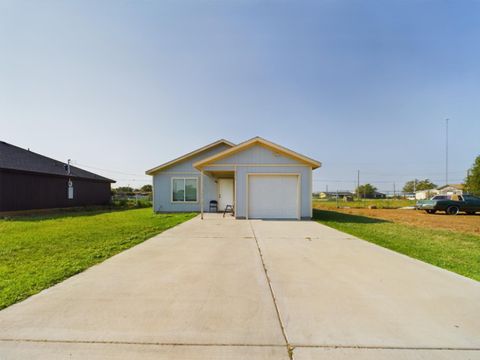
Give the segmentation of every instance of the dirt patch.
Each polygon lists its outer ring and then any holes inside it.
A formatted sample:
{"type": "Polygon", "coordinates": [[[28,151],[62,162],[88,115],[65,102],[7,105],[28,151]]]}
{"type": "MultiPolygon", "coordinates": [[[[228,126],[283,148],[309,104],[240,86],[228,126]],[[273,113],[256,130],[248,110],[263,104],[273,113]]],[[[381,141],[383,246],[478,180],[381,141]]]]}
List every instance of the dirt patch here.
{"type": "Polygon", "coordinates": [[[449,216],[442,213],[432,214],[428,214],[423,211],[395,209],[340,209],[328,207],[315,206],[320,209],[343,212],[348,214],[366,216],[394,222],[422,227],[437,229],[444,229],[480,235],[480,214],[472,215],[459,214],[455,216],[449,216]]]}

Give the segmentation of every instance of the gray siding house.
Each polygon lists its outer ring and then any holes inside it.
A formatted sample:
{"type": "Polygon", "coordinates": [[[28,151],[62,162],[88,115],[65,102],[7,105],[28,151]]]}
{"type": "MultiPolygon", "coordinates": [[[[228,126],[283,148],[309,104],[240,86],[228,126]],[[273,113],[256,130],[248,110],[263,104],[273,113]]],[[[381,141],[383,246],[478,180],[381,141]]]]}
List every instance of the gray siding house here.
{"type": "Polygon", "coordinates": [[[298,153],[259,137],[256,137],[237,145],[222,139],[147,171],[146,174],[153,176],[153,206],[155,212],[183,212],[188,211],[204,213],[210,210],[210,201],[218,201],[218,211],[223,211],[228,204],[234,208],[234,214],[237,219],[309,219],[312,215],[312,171],[320,167],[321,163],[298,153]]]}

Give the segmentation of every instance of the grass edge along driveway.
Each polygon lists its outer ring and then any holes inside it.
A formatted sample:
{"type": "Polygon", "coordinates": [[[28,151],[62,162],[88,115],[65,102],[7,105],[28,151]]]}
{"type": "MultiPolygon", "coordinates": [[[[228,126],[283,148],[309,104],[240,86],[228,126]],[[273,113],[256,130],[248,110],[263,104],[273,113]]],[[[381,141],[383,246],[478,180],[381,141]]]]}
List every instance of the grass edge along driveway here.
{"type": "Polygon", "coordinates": [[[438,229],[432,229],[406,225],[369,217],[347,214],[333,211],[313,209],[313,219],[323,224],[370,242],[411,257],[476,280],[480,282],[480,236],[438,229]]]}
{"type": "Polygon", "coordinates": [[[162,232],[194,217],[195,213],[161,214],[154,214],[151,208],[118,211],[91,211],[67,212],[48,215],[16,217],[0,221],[0,310],[39,292],[115,255],[144,241],[162,232]]]}

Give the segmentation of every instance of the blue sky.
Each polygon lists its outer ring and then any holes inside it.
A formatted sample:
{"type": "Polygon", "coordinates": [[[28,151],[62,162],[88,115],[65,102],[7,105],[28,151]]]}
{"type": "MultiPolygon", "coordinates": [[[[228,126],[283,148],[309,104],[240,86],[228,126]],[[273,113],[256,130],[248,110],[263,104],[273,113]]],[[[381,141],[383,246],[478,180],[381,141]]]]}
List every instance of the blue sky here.
{"type": "Polygon", "coordinates": [[[93,1],[0,1],[0,139],[61,160],[73,159],[74,164],[118,180],[118,185],[139,186],[150,181],[145,170],[220,138],[239,142],[258,135],[322,161],[324,166],[314,173],[314,190],[354,189],[357,169],[361,170],[361,182],[371,182],[382,190],[393,190],[393,182],[399,189],[407,179],[428,177],[439,184],[444,184],[444,118],[450,118],[450,182],[460,182],[480,150],[480,1],[93,1]]]}

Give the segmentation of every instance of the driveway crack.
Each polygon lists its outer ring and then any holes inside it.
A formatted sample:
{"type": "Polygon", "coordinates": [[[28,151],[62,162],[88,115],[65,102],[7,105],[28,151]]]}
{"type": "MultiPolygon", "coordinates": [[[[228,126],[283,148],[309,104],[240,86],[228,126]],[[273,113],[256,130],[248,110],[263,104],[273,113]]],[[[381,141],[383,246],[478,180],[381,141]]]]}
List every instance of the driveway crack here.
{"type": "Polygon", "coordinates": [[[263,269],[269,288],[272,299],[281,330],[286,344],[288,353],[289,359],[293,360],[294,358],[293,354],[294,348],[289,342],[288,337],[286,332],[286,328],[282,319],[279,308],[277,302],[275,293],[264,259],[262,251],[260,246],[254,229],[250,220],[249,223],[257,248],[260,258],[263,269]]]}
{"type": "Polygon", "coordinates": [[[12,342],[35,343],[52,343],[75,344],[98,344],[121,345],[132,345],[155,346],[184,346],[207,347],[282,347],[285,345],[257,343],[208,343],[172,342],[130,341],[99,340],[83,340],[79,339],[75,340],[57,339],[40,339],[18,338],[0,338],[0,342],[12,342]]]}

